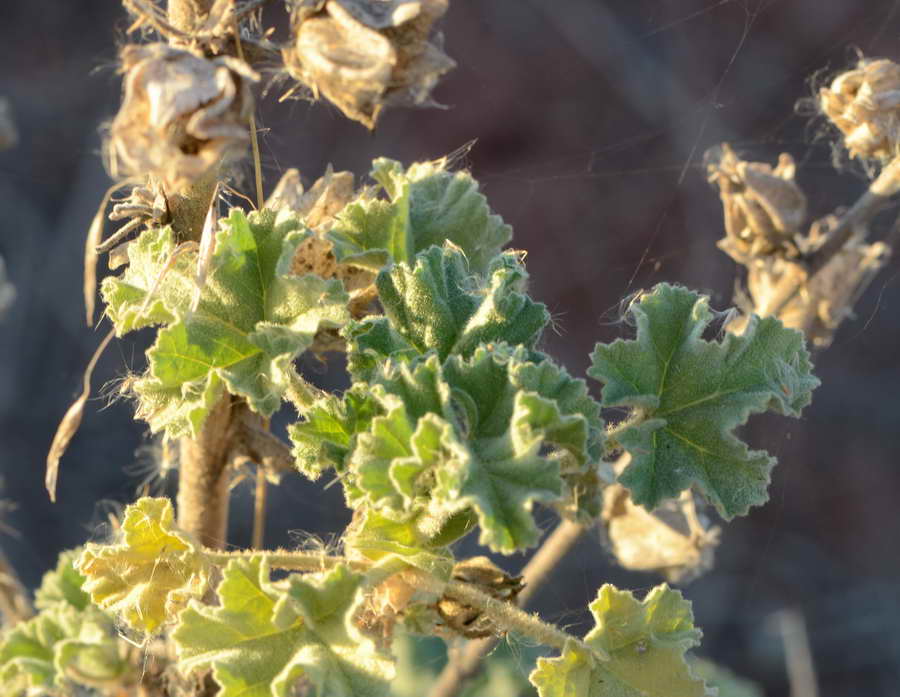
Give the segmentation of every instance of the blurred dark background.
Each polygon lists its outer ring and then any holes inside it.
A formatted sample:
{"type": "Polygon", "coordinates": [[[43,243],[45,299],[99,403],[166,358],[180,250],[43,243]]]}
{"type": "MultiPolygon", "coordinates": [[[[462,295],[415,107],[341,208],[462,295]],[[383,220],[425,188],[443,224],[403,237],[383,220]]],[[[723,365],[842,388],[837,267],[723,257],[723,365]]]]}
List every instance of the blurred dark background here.
{"type": "MultiPolygon", "coordinates": [[[[286,167],[298,166],[309,184],[329,164],[364,175],[372,158],[381,154],[406,161],[436,157],[478,138],[465,163],[480,181],[493,206],[515,229],[514,245],[528,250],[533,295],[547,303],[558,322],[545,347],[573,372],[583,375],[593,344],[619,336],[620,298],[661,280],[679,282],[709,293],[716,308],[730,305],[736,266],[714,247],[723,230],[719,196],[705,181],[702,153],[719,142],[730,141],[745,158],[772,162],[785,150],[799,160],[799,179],[816,217],[854,200],[867,184],[858,167],[833,168],[833,138],[794,106],[829,75],[864,55],[900,58],[900,2],[892,0],[454,0],[444,25],[448,53],[460,63],[435,91],[448,110],[389,111],[372,135],[325,104],[277,103],[277,90],[261,100],[262,149],[268,189],[286,167]]],[[[80,388],[81,372],[105,330],[85,329],[81,296],[81,257],[86,230],[109,180],[101,165],[99,125],[115,113],[121,92],[114,62],[129,22],[114,0],[0,2],[0,95],[9,98],[20,133],[18,147],[0,154],[0,250],[19,296],[0,326],[0,461],[5,497],[19,506],[4,521],[20,533],[0,542],[27,584],[36,585],[59,551],[101,534],[108,511],[129,500],[154,469],[144,424],[133,422],[129,405],[95,398],[61,468],[58,504],[50,505],[43,487],[44,458],[57,423],[80,388]]],[[[684,589],[706,634],[701,651],[762,684],[770,697],[789,695],[782,640],[770,619],[779,609],[794,608],[806,619],[822,697],[900,695],[900,365],[900,284],[894,259],[858,304],[858,317],[842,327],[833,346],[815,357],[822,385],[801,421],[758,417],[745,431],[747,440],[778,455],[769,504],[726,526],[715,570],[684,589]]],[[[594,537],[583,541],[539,599],[547,615],[581,633],[589,626],[582,609],[605,580],[643,590],[659,580],[617,569],[594,537]]],[[[271,493],[268,544],[297,544],[307,533],[327,538],[349,520],[338,487],[323,489],[296,476],[271,493]]],[[[95,374],[96,387],[141,368],[147,334],[108,349],[95,374]]],[[[243,483],[234,494],[231,542],[247,545],[253,492],[243,483]]],[[[321,384],[341,386],[339,360],[327,368],[308,360],[302,367],[321,384]]],[[[888,211],[875,224],[881,232],[894,220],[888,211]]],[[[504,563],[512,571],[524,562],[516,557],[504,563]]]]}

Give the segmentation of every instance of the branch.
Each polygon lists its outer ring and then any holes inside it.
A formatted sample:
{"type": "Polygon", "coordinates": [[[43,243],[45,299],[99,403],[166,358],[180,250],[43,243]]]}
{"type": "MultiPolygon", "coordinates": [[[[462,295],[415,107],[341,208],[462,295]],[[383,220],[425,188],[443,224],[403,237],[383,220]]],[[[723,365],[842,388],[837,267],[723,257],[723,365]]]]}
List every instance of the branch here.
{"type": "MultiPolygon", "coordinates": [[[[543,543],[522,571],[522,575],[525,587],[518,597],[519,606],[525,606],[550,577],[561,561],[575,545],[587,528],[583,525],[564,519],[554,531],[543,543]]],[[[452,697],[458,693],[463,686],[464,682],[479,672],[484,658],[492,651],[499,641],[496,636],[468,642],[461,652],[451,658],[446,665],[429,692],[429,697],[452,697]]]]}

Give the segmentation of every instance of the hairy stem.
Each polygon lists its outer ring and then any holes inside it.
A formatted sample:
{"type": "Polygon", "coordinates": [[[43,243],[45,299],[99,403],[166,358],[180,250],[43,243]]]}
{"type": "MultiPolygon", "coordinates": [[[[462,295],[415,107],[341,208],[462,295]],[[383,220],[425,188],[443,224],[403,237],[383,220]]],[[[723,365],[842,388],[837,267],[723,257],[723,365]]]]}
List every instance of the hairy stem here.
{"type": "Polygon", "coordinates": [[[219,548],[224,546],[226,537],[229,503],[230,470],[228,466],[233,435],[233,407],[227,394],[210,412],[197,439],[184,438],[180,441],[179,486],[177,501],[179,527],[193,535],[208,547],[219,548]]]}
{"type": "MultiPolygon", "coordinates": [[[[545,622],[536,615],[525,612],[516,606],[493,597],[470,584],[458,581],[445,581],[418,570],[410,569],[405,579],[421,590],[441,596],[450,596],[478,610],[491,619],[496,626],[506,631],[514,631],[543,645],[562,650],[568,641],[581,642],[577,638],[551,624],[545,622]]],[[[265,554],[270,567],[287,570],[315,572],[329,569],[343,563],[356,571],[366,571],[372,566],[372,562],[361,560],[349,560],[345,558],[317,553],[276,550],[265,554]]],[[[207,560],[221,565],[233,559],[240,559],[260,553],[254,550],[228,552],[205,550],[207,560]]],[[[540,566],[544,568],[543,575],[553,568],[550,559],[541,560],[540,566]]],[[[568,529],[564,536],[572,536],[573,529],[568,529]]]]}
{"type": "MultiPolygon", "coordinates": [[[[522,575],[525,585],[518,597],[519,606],[525,606],[550,577],[561,561],[575,545],[586,529],[584,525],[564,519],[543,543],[522,571],[522,575]]],[[[477,674],[480,670],[484,657],[490,653],[500,640],[496,636],[469,641],[464,648],[450,659],[432,687],[428,697],[452,697],[460,691],[466,681],[477,674]]]]}

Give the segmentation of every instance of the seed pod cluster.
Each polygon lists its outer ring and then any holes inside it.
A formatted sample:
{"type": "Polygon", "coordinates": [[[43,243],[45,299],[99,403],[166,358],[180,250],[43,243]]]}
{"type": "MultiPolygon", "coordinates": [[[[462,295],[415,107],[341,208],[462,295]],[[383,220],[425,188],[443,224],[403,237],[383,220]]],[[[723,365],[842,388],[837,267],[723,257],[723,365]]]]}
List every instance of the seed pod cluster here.
{"type": "Polygon", "coordinates": [[[432,105],[430,92],[441,76],[456,65],[441,49],[440,38],[433,33],[434,23],[443,16],[448,6],[447,0],[295,0],[291,4],[292,42],[283,52],[284,63],[289,74],[305,86],[313,97],[323,95],[337,106],[347,117],[373,128],[383,107],[393,105],[432,105]]]}
{"type": "Polygon", "coordinates": [[[253,107],[250,85],[258,79],[256,73],[240,60],[225,56],[209,59],[161,43],[126,46],[121,56],[124,79],[124,97],[121,107],[110,127],[109,154],[112,175],[152,175],[159,179],[167,192],[179,192],[221,164],[241,155],[249,141],[248,119],[253,107]]]}
{"type": "Polygon", "coordinates": [[[829,87],[822,88],[819,93],[819,104],[824,115],[843,133],[846,147],[851,157],[870,158],[886,161],[892,158],[899,152],[900,138],[900,65],[888,59],[864,60],[854,69],[842,73],[835,78],[829,87]]]}
{"type": "Polygon", "coordinates": [[[765,314],[783,279],[791,274],[802,279],[800,291],[778,312],[778,317],[786,326],[801,330],[815,346],[828,346],[841,322],[850,315],[854,303],[886,262],[890,254],[890,248],[883,242],[865,244],[866,229],[861,228],[821,270],[810,278],[797,262],[801,254],[817,249],[837,222],[837,216],[830,215],[815,221],[804,231],[807,214],[807,200],[795,181],[795,163],[789,154],[781,153],[777,166],[741,160],[728,145],[724,144],[707,155],[708,180],[718,186],[723,205],[726,235],[717,245],[737,262],[747,268],[747,286],[736,296],[736,304],[744,313],[729,325],[730,330],[740,332],[751,314],[765,314]]]}

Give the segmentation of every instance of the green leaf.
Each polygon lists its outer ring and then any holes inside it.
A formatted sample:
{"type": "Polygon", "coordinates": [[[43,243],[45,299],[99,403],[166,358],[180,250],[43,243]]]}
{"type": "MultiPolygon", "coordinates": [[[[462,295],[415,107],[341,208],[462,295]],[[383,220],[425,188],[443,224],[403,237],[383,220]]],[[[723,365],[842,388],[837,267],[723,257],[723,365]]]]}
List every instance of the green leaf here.
{"type": "Polygon", "coordinates": [[[783,327],[777,319],[752,317],[742,335],[729,334],[715,342],[701,338],[713,317],[706,298],[679,287],[661,284],[629,308],[637,326],[637,338],[596,347],[588,374],[603,383],[603,407],[631,407],[634,415],[616,432],[615,441],[631,454],[632,462],[620,477],[620,482],[631,490],[634,502],[653,510],[663,499],[675,497],[694,484],[727,520],[765,502],[771,469],[776,460],[763,451],[752,451],[732,433],[752,414],[769,410],[798,417],[819,382],[810,372],[811,364],[800,332],[783,327]]]}
{"type": "Polygon", "coordinates": [[[101,285],[101,294],[106,306],[106,314],[110,318],[119,337],[129,332],[142,327],[173,322],[177,316],[188,309],[193,288],[192,269],[196,261],[196,252],[180,253],[173,258],[176,247],[173,230],[169,227],[147,229],[128,246],[129,265],[121,275],[104,279],[101,285]],[[153,291],[149,302],[146,297],[153,291]]]}
{"type": "Polygon", "coordinates": [[[371,392],[387,413],[374,419],[368,431],[359,435],[349,460],[350,505],[370,505],[392,520],[404,521],[424,513],[434,521],[469,509],[475,513],[481,528],[480,542],[499,552],[510,553],[535,545],[539,534],[530,513],[534,501],[556,502],[563,492],[560,463],[586,463],[590,439],[599,434],[597,409],[578,385],[569,385],[560,369],[545,370],[527,361],[528,351],[501,346],[478,348],[468,361],[453,355],[443,366],[435,354],[413,365],[388,361],[374,378],[371,392]],[[551,398],[521,388],[530,387],[546,392],[551,398]],[[569,394],[558,402],[551,397],[569,394]]]}
{"type": "Polygon", "coordinates": [[[221,688],[220,697],[287,697],[296,693],[301,683],[309,682],[318,697],[377,697],[385,694],[393,674],[392,661],[378,651],[373,642],[361,634],[351,621],[362,599],[361,576],[341,566],[322,574],[292,575],[278,589],[269,580],[269,572],[263,556],[256,556],[248,561],[236,560],[229,562],[217,591],[218,605],[212,608],[193,601],[180,616],[173,638],[177,648],[178,668],[185,673],[212,668],[214,678],[221,688]]]}
{"type": "Polygon", "coordinates": [[[699,677],[705,680],[708,685],[717,689],[718,693],[717,697],[765,697],[762,689],[754,683],[733,673],[730,669],[716,664],[709,660],[694,657],[690,662],[693,672],[699,677]]]}
{"type": "Polygon", "coordinates": [[[127,507],[122,525],[122,541],[115,545],[87,544],[77,564],[77,570],[85,576],[83,588],[98,606],[117,614],[131,629],[152,634],[158,630],[184,606],[189,598],[202,596],[207,587],[209,571],[203,554],[188,536],[175,528],[173,509],[168,499],[144,497],[127,507]]]}
{"type": "Polygon", "coordinates": [[[235,208],[219,230],[210,271],[196,310],[183,312],[174,323],[160,331],[153,347],[148,352],[151,373],[134,388],[143,401],[137,411],[148,416],[153,430],[165,428],[170,438],[188,431],[195,436],[207,413],[211,397],[219,395],[219,380],[233,394],[244,397],[252,409],[269,417],[280,405],[294,357],[311,346],[319,328],[337,328],[348,320],[347,295],[339,280],[326,280],[314,275],[297,276],[289,273],[294,251],[309,233],[300,231],[300,223],[292,216],[278,216],[269,210],[247,215],[235,208]]]}
{"type": "Polygon", "coordinates": [[[128,668],[126,661],[122,658],[113,623],[104,613],[90,605],[81,611],[64,602],[60,602],[10,630],[0,643],[0,690],[5,697],[23,697],[34,694],[46,694],[47,689],[58,688],[72,694],[72,683],[94,686],[114,681],[122,677],[128,668]]]}
{"type": "Polygon", "coordinates": [[[45,573],[40,586],[35,593],[35,607],[41,610],[48,609],[60,603],[66,604],[78,610],[84,610],[90,603],[90,596],[82,588],[85,578],[74,566],[82,551],[81,547],[73,550],[64,551],[59,556],[57,565],[55,570],[45,573]]]}
{"type": "Polygon", "coordinates": [[[570,640],[558,658],[539,658],[530,680],[538,689],[540,697],[703,697],[714,694],[708,691],[703,681],[693,674],[685,658],[686,651],[699,644],[701,631],[694,627],[690,603],[684,600],[680,593],[662,585],[653,590],[640,602],[629,592],[619,590],[606,583],[600,590],[597,599],[589,606],[597,625],[586,635],[583,644],[570,640]]]}
{"type": "Polygon", "coordinates": [[[346,392],[341,399],[331,394],[317,402],[304,414],[304,420],[288,427],[288,434],[294,446],[293,451],[298,469],[312,480],[318,479],[326,468],[332,467],[339,473],[343,472],[345,459],[355,443],[356,435],[367,430],[373,418],[383,411],[369,393],[367,387],[358,384],[346,392]]]}
{"type": "Polygon", "coordinates": [[[431,248],[417,257],[414,268],[402,263],[379,274],[375,282],[386,317],[366,320],[349,330],[349,368],[355,380],[368,380],[377,364],[388,357],[407,358],[435,351],[442,360],[453,354],[468,357],[482,343],[505,343],[533,348],[550,318],[545,306],[530,299],[524,292],[527,276],[516,253],[504,253],[492,262],[489,282],[486,288],[471,274],[463,252],[451,246],[431,248]]]}
{"type": "Polygon", "coordinates": [[[447,159],[413,164],[406,171],[397,161],[381,158],[374,161],[371,176],[382,186],[390,201],[374,198],[369,191],[339,213],[334,226],[327,236],[333,242],[336,259],[377,272],[392,261],[411,263],[416,254],[433,245],[441,246],[448,240],[461,249],[468,259],[472,273],[485,274],[491,261],[511,238],[512,230],[499,216],[491,213],[485,198],[478,190],[478,183],[466,172],[447,172],[447,159]]]}

